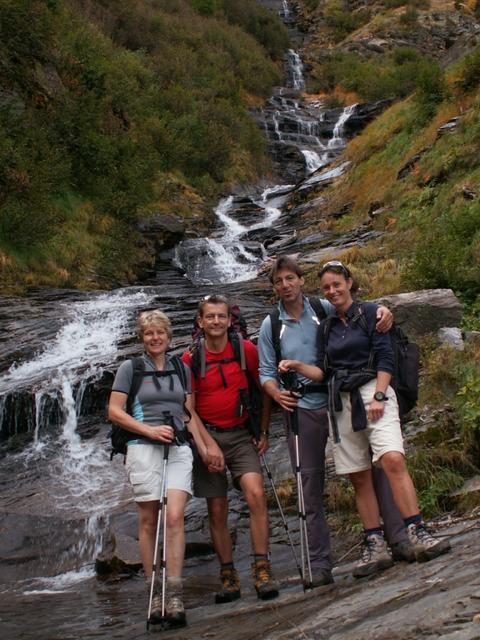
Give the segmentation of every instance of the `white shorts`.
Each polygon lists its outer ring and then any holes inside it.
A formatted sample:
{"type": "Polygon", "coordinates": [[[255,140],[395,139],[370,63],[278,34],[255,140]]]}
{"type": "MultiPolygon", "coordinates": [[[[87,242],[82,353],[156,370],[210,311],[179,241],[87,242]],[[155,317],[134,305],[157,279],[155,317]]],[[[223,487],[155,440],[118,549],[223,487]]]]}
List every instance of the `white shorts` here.
{"type": "MultiPolygon", "coordinates": [[[[343,411],[335,414],[341,441],[332,445],[334,461],[337,475],[342,475],[367,470],[374,464],[381,466],[380,459],[385,453],[393,451],[400,452],[405,456],[396,395],[392,387],[388,387],[386,394],[388,398],[384,403],[384,414],[380,419],[374,422],[369,421],[365,430],[353,431],[351,417],[350,392],[341,392],[343,411]]],[[[367,412],[376,387],[376,379],[373,379],[359,389],[365,406],[367,412]]]]}
{"type": "MultiPolygon", "coordinates": [[[[162,476],[164,465],[164,447],[160,445],[144,444],[128,444],[126,463],[126,469],[129,481],[132,487],[135,501],[140,502],[161,500],[162,476]]],[[[192,494],[192,472],[193,456],[190,446],[170,446],[167,467],[167,489],[177,489],[192,494]]]]}

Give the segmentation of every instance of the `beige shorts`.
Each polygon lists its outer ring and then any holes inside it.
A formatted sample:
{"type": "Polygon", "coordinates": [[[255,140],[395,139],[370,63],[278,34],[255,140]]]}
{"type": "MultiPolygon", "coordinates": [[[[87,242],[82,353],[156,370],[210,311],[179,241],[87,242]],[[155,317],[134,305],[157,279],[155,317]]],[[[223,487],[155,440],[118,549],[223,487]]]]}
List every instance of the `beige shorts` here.
{"type": "MultiPolygon", "coordinates": [[[[164,465],[164,449],[162,445],[142,444],[129,444],[127,449],[126,466],[127,475],[133,490],[135,502],[161,500],[162,476],[164,465]]],[[[167,467],[167,489],[177,489],[192,494],[192,471],[193,455],[189,446],[170,446],[167,467]]]]}
{"type": "MultiPolygon", "coordinates": [[[[371,468],[372,463],[381,466],[380,459],[385,453],[393,451],[400,452],[405,456],[396,395],[392,388],[388,387],[386,394],[388,398],[384,403],[385,408],[383,416],[375,422],[368,421],[367,429],[360,431],[353,431],[351,420],[351,414],[350,393],[341,392],[343,411],[336,414],[338,429],[341,441],[332,445],[336,473],[340,475],[358,472],[371,468]]],[[[376,383],[375,379],[362,386],[360,390],[366,411],[375,391],[376,383]]]]}

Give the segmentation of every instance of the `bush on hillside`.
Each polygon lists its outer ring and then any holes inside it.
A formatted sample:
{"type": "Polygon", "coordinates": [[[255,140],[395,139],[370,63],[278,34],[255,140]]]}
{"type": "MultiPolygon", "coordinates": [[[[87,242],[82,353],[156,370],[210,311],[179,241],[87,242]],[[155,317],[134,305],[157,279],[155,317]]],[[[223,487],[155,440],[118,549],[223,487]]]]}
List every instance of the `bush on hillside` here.
{"type": "Polygon", "coordinates": [[[478,48],[473,52],[465,56],[461,63],[459,71],[459,77],[456,83],[458,88],[462,91],[469,92],[477,89],[480,85],[480,48],[478,48]]]}
{"type": "MultiPolygon", "coordinates": [[[[201,16],[186,0],[146,3],[141,0],[52,0],[45,2],[26,0],[3,0],[0,24],[0,83],[3,89],[0,112],[0,251],[21,261],[23,266],[44,264],[46,272],[54,272],[56,262],[67,275],[62,283],[75,286],[75,277],[82,279],[82,270],[110,275],[118,271],[123,282],[135,277],[134,263],[140,261],[134,229],[139,215],[155,197],[152,186],[163,173],[173,173],[193,190],[200,189],[204,198],[214,197],[230,183],[252,180],[267,168],[264,137],[246,110],[245,97],[265,95],[281,80],[281,70],[268,56],[263,46],[242,28],[228,23],[223,17],[223,3],[215,3],[215,17],[201,16]],[[122,259],[107,240],[123,226],[132,243],[132,251],[122,259]],[[68,252],[57,251],[61,236],[79,244],[68,252]]],[[[240,13],[247,22],[252,9],[254,22],[260,15],[253,3],[229,2],[242,7],[240,13]]],[[[262,33],[268,33],[277,22],[263,17],[262,33]]]]}

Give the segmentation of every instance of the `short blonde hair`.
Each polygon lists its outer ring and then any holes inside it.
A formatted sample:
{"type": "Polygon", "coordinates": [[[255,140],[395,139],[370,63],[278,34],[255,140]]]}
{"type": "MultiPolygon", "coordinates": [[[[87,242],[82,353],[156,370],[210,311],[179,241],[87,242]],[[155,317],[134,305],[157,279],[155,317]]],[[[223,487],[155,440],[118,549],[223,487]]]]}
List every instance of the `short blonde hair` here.
{"type": "Polygon", "coordinates": [[[173,334],[171,323],[167,315],[160,310],[156,309],[157,310],[146,311],[141,313],[138,318],[137,327],[138,334],[140,339],[143,339],[143,336],[146,329],[152,325],[157,326],[164,330],[167,334],[169,339],[171,339],[173,334]]]}

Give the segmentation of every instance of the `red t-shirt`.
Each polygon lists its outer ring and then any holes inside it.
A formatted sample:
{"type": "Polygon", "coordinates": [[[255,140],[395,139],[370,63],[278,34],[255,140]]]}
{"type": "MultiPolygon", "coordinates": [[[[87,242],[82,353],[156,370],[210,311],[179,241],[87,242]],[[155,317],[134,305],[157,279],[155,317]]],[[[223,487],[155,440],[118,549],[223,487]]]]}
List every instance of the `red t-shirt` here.
{"type": "MultiPolygon", "coordinates": [[[[224,364],[210,364],[225,359],[234,359],[234,349],[229,341],[222,353],[213,353],[206,349],[206,374],[204,378],[192,374],[192,390],[195,394],[195,408],[201,419],[206,422],[218,427],[229,427],[244,423],[248,415],[245,407],[241,416],[238,415],[239,409],[240,389],[245,389],[248,394],[248,381],[246,373],[241,369],[239,362],[235,360],[224,364]],[[224,386],[220,371],[220,366],[228,387],[224,386]]],[[[244,340],[244,350],[247,369],[254,380],[258,383],[259,378],[258,367],[259,363],[257,349],[251,341],[244,340]]],[[[182,355],[182,360],[191,368],[192,357],[188,351],[182,355]]]]}

